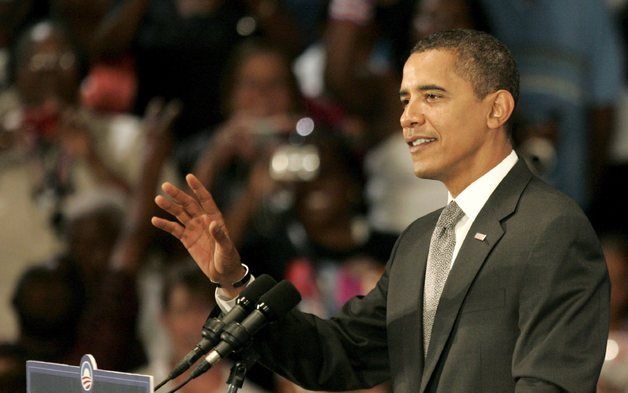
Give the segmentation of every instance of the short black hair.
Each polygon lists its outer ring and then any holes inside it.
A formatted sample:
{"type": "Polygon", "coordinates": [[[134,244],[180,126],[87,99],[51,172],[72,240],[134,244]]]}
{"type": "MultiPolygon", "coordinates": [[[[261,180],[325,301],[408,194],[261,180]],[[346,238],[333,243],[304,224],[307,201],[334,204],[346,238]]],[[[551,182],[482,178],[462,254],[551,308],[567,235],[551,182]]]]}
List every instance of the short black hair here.
{"type": "Polygon", "coordinates": [[[412,50],[411,54],[421,53],[430,50],[444,49],[453,51],[457,54],[456,69],[460,76],[472,84],[475,94],[479,98],[483,98],[488,94],[502,89],[510,92],[516,104],[519,96],[519,74],[514,57],[505,45],[488,33],[467,29],[455,29],[434,33],[418,41],[412,50]]]}

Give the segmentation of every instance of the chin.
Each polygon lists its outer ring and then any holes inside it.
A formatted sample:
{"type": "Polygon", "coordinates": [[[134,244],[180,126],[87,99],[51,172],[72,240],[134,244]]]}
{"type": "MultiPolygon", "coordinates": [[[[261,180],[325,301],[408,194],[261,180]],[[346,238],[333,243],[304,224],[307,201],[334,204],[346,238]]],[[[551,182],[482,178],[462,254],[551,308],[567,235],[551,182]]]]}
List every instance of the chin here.
{"type": "Polygon", "coordinates": [[[433,170],[429,170],[431,169],[424,166],[415,164],[413,168],[414,175],[418,178],[424,179],[435,180],[439,180],[433,170]]]}

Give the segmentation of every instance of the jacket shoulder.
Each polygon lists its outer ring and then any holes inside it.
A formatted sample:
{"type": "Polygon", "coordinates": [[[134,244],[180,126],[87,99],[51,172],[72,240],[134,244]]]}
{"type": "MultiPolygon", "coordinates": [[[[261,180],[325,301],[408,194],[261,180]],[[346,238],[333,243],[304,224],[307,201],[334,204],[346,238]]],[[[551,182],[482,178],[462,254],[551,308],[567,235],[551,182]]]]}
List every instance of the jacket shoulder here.
{"type": "Polygon", "coordinates": [[[579,219],[585,219],[588,223],[588,219],[582,209],[575,200],[536,177],[531,180],[522,194],[519,204],[519,210],[523,210],[535,212],[535,216],[539,218],[545,217],[549,218],[570,216],[579,219]]]}

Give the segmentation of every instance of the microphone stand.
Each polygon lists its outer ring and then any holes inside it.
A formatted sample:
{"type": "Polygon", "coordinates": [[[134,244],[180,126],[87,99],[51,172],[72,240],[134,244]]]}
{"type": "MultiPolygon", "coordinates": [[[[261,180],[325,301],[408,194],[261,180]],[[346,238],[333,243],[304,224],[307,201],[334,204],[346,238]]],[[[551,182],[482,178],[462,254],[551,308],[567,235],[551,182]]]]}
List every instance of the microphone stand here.
{"type": "Polygon", "coordinates": [[[243,385],[246,374],[248,370],[252,365],[256,363],[259,358],[259,355],[249,347],[242,351],[238,361],[232,366],[227,382],[228,386],[227,393],[236,393],[243,385]]]}

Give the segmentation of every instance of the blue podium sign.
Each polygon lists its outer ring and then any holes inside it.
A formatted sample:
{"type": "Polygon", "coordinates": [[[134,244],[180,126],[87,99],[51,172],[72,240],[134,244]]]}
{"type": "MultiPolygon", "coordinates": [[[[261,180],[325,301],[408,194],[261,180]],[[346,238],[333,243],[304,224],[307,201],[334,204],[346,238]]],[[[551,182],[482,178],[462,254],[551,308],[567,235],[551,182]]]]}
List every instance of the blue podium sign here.
{"type": "Polygon", "coordinates": [[[90,355],[84,355],[79,366],[73,366],[62,364],[37,361],[27,361],[26,367],[27,371],[27,393],[149,393],[153,393],[153,376],[102,370],[97,369],[95,359],[90,355]]]}

